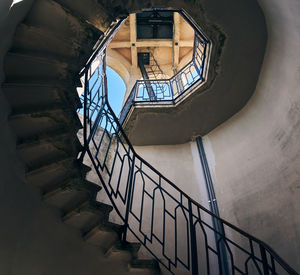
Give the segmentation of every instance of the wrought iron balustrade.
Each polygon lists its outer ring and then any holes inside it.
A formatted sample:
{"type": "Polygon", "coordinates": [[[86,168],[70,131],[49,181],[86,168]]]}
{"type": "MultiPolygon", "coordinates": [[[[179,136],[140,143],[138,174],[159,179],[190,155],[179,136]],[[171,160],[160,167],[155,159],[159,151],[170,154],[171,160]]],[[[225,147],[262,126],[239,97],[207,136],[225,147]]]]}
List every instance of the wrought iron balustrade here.
{"type": "MultiPolygon", "coordinates": [[[[129,231],[160,264],[172,273],[176,273],[180,270],[187,271],[193,274],[264,274],[298,274],[287,264],[266,244],[215,215],[194,200],[165,177],[137,154],[123,130],[119,120],[108,103],[105,55],[106,40],[105,39],[83,71],[85,78],[84,96],[82,97],[84,109],[84,149],[82,156],[86,153],[90,159],[102,185],[108,196],[115,210],[125,225],[123,237],[126,242],[129,231]],[[219,229],[215,229],[214,223],[219,225],[219,229]],[[99,64],[96,69],[93,64],[99,64]],[[224,255],[226,260],[224,265],[224,255]]],[[[107,35],[113,35],[119,25],[107,35]]]]}

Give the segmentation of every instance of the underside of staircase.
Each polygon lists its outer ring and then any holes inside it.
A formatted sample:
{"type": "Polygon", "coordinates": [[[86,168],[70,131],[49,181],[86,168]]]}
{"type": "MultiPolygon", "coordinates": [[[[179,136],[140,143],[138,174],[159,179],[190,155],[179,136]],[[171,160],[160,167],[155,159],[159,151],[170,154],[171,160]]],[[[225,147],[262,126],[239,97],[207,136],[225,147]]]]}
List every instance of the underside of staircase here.
{"type": "Polygon", "coordinates": [[[93,51],[93,47],[113,19],[96,1],[46,0],[35,0],[26,18],[17,28],[11,48],[5,57],[4,68],[6,77],[3,85],[3,89],[12,110],[9,120],[10,125],[17,138],[17,150],[26,167],[26,181],[28,185],[34,186],[40,190],[41,197],[44,202],[59,209],[62,221],[66,224],[79,230],[84,241],[89,244],[97,247],[110,259],[117,265],[126,260],[128,264],[124,271],[145,274],[160,274],[158,263],[154,260],[148,259],[139,260],[137,254],[140,245],[136,243],[125,243],[121,241],[123,226],[109,222],[109,214],[112,210],[112,206],[96,201],[96,196],[101,187],[85,179],[90,168],[79,162],[76,158],[83,148],[76,134],[83,127],[76,112],[81,105],[76,89],[80,82],[78,74],[93,51]]]}

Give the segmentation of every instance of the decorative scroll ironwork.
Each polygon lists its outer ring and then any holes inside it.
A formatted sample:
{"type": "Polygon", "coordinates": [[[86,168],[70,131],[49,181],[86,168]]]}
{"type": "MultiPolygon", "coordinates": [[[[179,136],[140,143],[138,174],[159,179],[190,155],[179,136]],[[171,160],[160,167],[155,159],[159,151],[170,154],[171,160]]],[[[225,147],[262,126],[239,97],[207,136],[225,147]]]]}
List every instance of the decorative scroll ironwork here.
{"type": "Polygon", "coordinates": [[[83,97],[84,113],[84,135],[85,151],[88,155],[103,186],[115,210],[125,225],[123,236],[125,241],[129,230],[136,238],[157,261],[173,274],[182,271],[187,271],[193,274],[279,274],[298,274],[288,265],[266,244],[222,219],[199,204],[176,186],[137,154],[124,132],[118,119],[109,105],[107,93],[105,54],[105,43],[98,51],[99,52],[85,69],[85,92],[83,97]],[[223,265],[221,256],[225,254],[228,263],[223,265]],[[214,229],[213,223],[218,223],[223,230],[214,229]],[[95,61],[99,63],[99,69],[92,68],[95,61]]]}

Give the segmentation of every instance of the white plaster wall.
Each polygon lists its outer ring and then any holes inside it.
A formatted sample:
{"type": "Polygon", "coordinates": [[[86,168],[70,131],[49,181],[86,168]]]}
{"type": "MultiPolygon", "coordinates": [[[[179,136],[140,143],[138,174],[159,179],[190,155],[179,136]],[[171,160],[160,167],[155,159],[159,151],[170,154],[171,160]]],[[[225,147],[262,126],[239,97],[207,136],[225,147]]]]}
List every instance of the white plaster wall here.
{"type": "Polygon", "coordinates": [[[204,140],[205,147],[215,183],[216,192],[222,218],[226,219],[265,241],[273,248],[293,267],[300,272],[300,107],[300,0],[259,0],[265,15],[268,29],[268,42],[265,57],[256,90],[246,107],[228,121],[207,135],[204,140]]]}
{"type": "Polygon", "coordinates": [[[176,185],[188,195],[195,200],[207,205],[207,194],[197,146],[195,142],[184,143],[186,144],[172,145],[150,146],[136,146],[134,147],[137,153],[162,174],[176,185]]]}

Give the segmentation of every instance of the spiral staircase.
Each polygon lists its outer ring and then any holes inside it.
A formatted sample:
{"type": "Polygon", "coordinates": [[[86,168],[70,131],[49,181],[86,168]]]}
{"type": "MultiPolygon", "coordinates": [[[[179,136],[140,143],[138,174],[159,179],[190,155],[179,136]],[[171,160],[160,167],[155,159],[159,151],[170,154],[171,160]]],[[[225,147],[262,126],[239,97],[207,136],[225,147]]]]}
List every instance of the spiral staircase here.
{"type": "MultiPolygon", "coordinates": [[[[35,0],[24,21],[17,27],[11,48],[7,54],[4,62],[5,78],[3,89],[12,110],[9,120],[10,125],[17,138],[17,150],[26,167],[26,183],[40,190],[41,197],[44,202],[59,209],[62,221],[67,225],[77,229],[85,242],[90,245],[98,247],[113,264],[124,266],[124,273],[156,274],[160,273],[158,262],[152,259],[138,259],[139,243],[129,243],[121,239],[125,227],[109,221],[109,214],[113,210],[112,206],[95,201],[96,195],[102,189],[98,185],[85,179],[91,168],[78,161],[78,156],[83,149],[76,132],[83,127],[76,112],[81,105],[76,89],[80,84],[79,73],[93,51],[96,43],[115,17],[114,11],[104,7],[93,0],[84,1],[61,0],[35,0]]],[[[123,12],[118,10],[118,14],[123,12]]]]}
{"type": "Polygon", "coordinates": [[[6,55],[4,68],[6,77],[3,85],[3,89],[12,109],[9,122],[17,138],[17,150],[26,167],[26,183],[39,189],[44,202],[59,209],[62,221],[66,224],[79,230],[83,240],[90,245],[98,247],[109,259],[113,259],[116,265],[122,265],[125,261],[124,273],[131,272],[145,274],[159,274],[157,262],[153,260],[137,260],[137,252],[140,246],[136,243],[126,243],[121,241],[122,226],[109,222],[109,214],[112,210],[112,206],[94,201],[101,187],[84,179],[90,168],[77,161],[77,156],[83,148],[76,134],[83,127],[76,112],[81,105],[76,89],[79,82],[78,73],[93,51],[93,47],[109,23],[106,13],[93,0],[83,4],[72,1],[65,1],[39,0],[34,2],[26,18],[17,28],[10,51],[6,55]],[[100,25],[104,17],[105,21],[100,25]],[[96,16],[101,16],[100,20],[96,16]]]}

